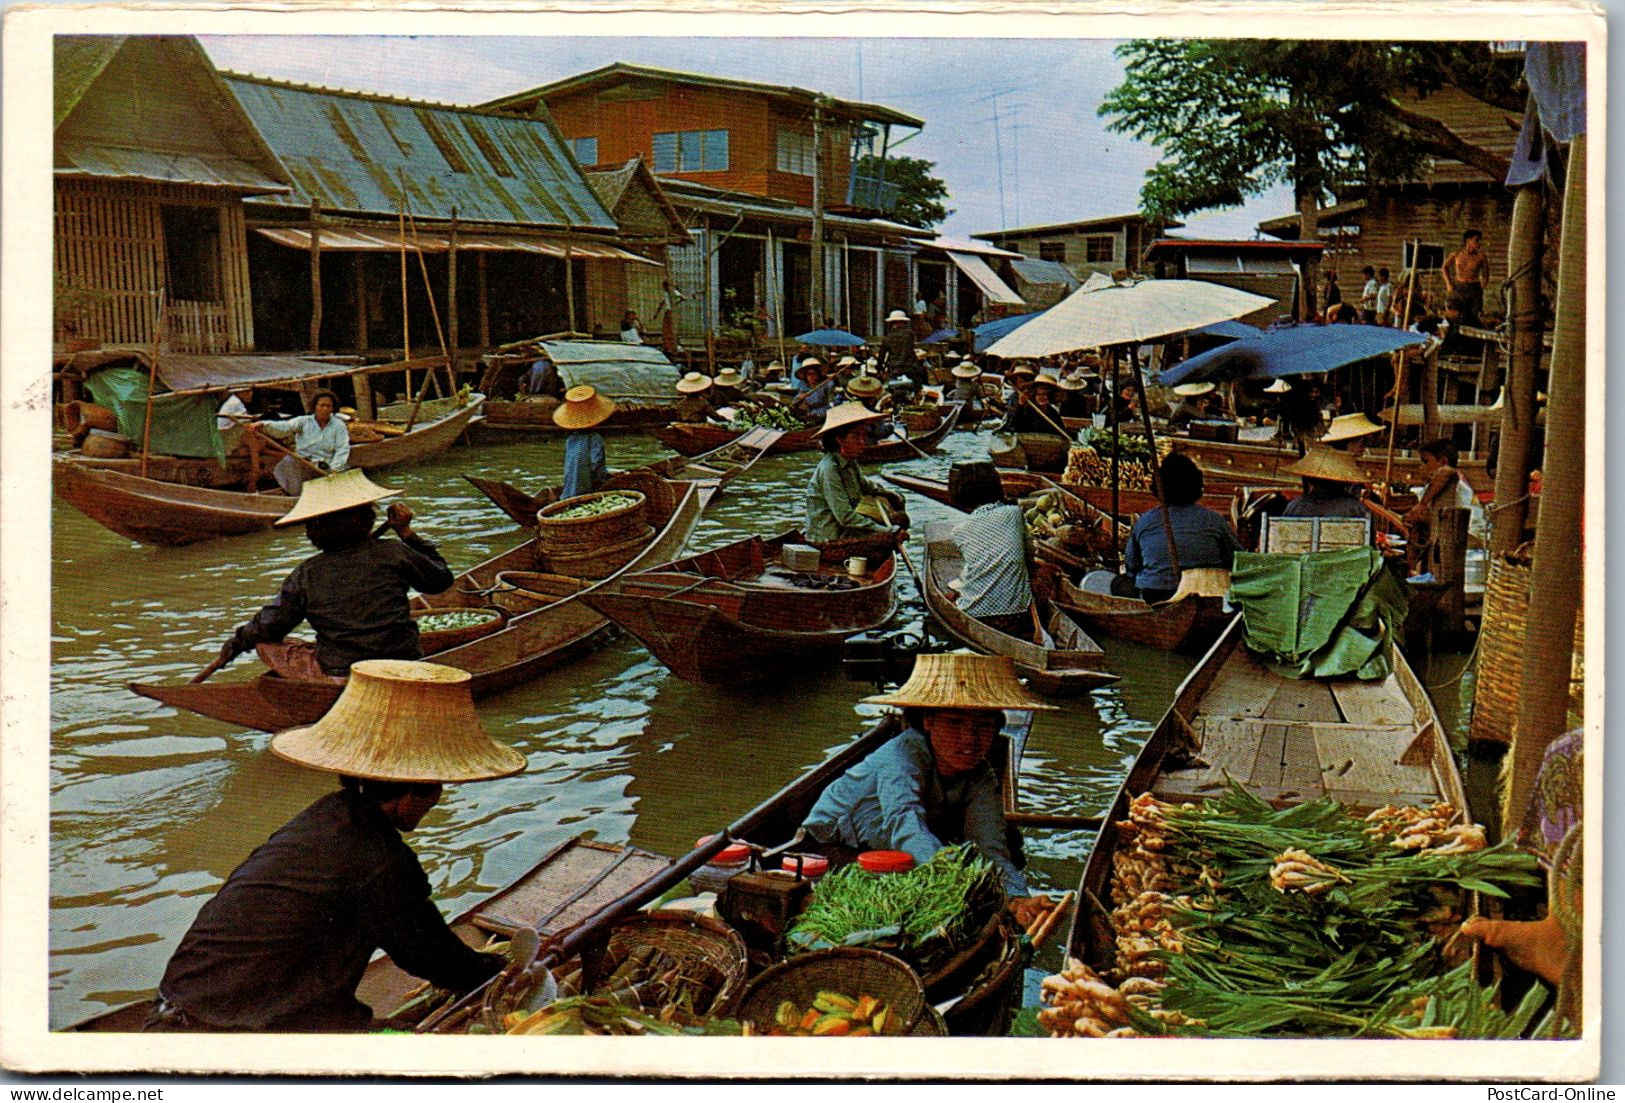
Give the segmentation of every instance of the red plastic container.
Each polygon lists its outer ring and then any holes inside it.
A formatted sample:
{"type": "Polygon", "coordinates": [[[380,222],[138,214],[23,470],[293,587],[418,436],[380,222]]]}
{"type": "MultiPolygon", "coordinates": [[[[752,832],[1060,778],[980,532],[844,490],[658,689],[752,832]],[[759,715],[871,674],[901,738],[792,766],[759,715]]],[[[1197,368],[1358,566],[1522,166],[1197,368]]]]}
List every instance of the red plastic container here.
{"type": "MultiPolygon", "coordinates": [[[[745,844],[736,842],[725,847],[711,857],[709,864],[724,866],[743,864],[748,860],[751,852],[749,847],[745,844]]],[[[703,846],[713,840],[713,836],[708,835],[696,840],[696,847],[703,846]]]]}
{"type": "Polygon", "coordinates": [[[798,866],[803,877],[810,879],[819,878],[828,871],[829,863],[827,858],[817,855],[807,854],[803,855],[786,855],[781,862],[781,870],[793,874],[797,872],[798,866]]]}
{"type": "Polygon", "coordinates": [[[906,872],[912,869],[915,863],[913,857],[908,852],[892,850],[876,850],[859,853],[857,860],[861,868],[872,873],[891,873],[906,872]]]}

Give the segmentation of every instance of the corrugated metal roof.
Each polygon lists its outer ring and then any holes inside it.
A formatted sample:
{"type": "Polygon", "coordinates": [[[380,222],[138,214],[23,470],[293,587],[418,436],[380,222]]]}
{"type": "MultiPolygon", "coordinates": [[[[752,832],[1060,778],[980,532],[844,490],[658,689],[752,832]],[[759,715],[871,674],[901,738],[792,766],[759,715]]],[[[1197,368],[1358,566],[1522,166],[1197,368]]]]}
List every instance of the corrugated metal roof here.
{"type": "Polygon", "coordinates": [[[356,93],[343,93],[229,74],[225,81],[290,173],[297,192],[271,202],[305,208],[313,199],[326,210],[388,215],[398,213],[404,181],[409,214],[445,220],[455,213],[463,221],[615,230],[617,226],[584,178],[548,121],[356,93]]]}
{"type": "Polygon", "coordinates": [[[658,347],[610,341],[559,341],[543,341],[541,346],[555,363],[561,379],[568,388],[585,384],[594,386],[600,393],[617,400],[661,403],[674,402],[677,397],[672,389],[681,374],[658,347]]]}
{"type": "Polygon", "coordinates": [[[1023,255],[1016,251],[1008,250],[980,242],[938,236],[933,238],[917,242],[921,248],[933,248],[953,252],[999,258],[1018,258],[1023,255]]]}
{"type": "MultiPolygon", "coordinates": [[[[459,251],[487,251],[529,252],[559,258],[570,256],[583,259],[619,260],[660,266],[660,262],[612,245],[595,242],[570,242],[512,234],[478,233],[459,233],[457,241],[459,251]]],[[[319,246],[325,250],[394,252],[402,248],[402,236],[396,231],[348,227],[322,227],[319,246]]],[[[279,244],[302,250],[310,249],[311,231],[303,226],[255,227],[258,233],[279,244]]],[[[420,230],[416,235],[407,233],[405,247],[427,253],[449,252],[450,240],[448,233],[420,230]]]]}
{"type": "MultiPolygon", "coordinates": [[[[158,357],[157,374],[161,382],[173,392],[197,392],[258,385],[283,384],[378,370],[388,370],[392,365],[360,367],[295,357],[266,355],[195,355],[166,351],[158,357]]],[[[58,367],[85,377],[106,367],[135,363],[145,369],[152,366],[152,354],[149,346],[114,346],[71,355],[58,359],[58,367]]]]}
{"type": "Polygon", "coordinates": [[[125,41],[126,36],[106,35],[58,35],[53,38],[53,66],[54,110],[53,127],[60,125],[103,71],[125,41]]]}
{"type": "MultiPolygon", "coordinates": [[[[986,240],[998,240],[1008,238],[1041,235],[1047,233],[1062,233],[1121,223],[1140,223],[1151,224],[1151,220],[1140,211],[1123,214],[1102,216],[1061,223],[1039,225],[975,233],[971,237],[986,240]]],[[[1174,219],[1163,223],[1164,228],[1177,228],[1184,224],[1174,219]]]]}
{"type": "Polygon", "coordinates": [[[69,141],[57,141],[54,150],[54,172],[64,175],[85,176],[214,187],[253,193],[288,192],[288,186],[269,178],[238,158],[227,155],[183,154],[69,141]]]}
{"type": "Polygon", "coordinates": [[[1062,264],[1052,261],[1024,257],[1019,259],[1011,259],[1009,263],[1019,278],[1025,282],[1037,284],[1055,284],[1074,289],[1080,285],[1080,281],[1062,264]]]}

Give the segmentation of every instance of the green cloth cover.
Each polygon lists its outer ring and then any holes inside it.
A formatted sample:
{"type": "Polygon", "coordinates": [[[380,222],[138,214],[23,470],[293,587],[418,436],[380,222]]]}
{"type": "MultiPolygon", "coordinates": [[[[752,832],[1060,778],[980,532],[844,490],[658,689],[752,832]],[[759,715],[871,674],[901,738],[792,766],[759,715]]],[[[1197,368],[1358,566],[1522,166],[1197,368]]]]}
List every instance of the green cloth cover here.
{"type": "Polygon", "coordinates": [[[1368,681],[1385,677],[1393,668],[1384,644],[1398,637],[1408,605],[1404,588],[1384,566],[1380,552],[1368,547],[1290,555],[1237,552],[1234,559],[1230,600],[1242,608],[1245,642],[1274,671],[1293,678],[1355,676],[1368,681]]]}
{"type": "MultiPolygon", "coordinates": [[[[211,458],[224,465],[226,454],[216,421],[219,404],[218,396],[208,394],[180,396],[159,393],[153,402],[150,442],[151,453],[178,457],[211,458]]],[[[126,365],[106,368],[95,372],[86,379],[86,386],[96,403],[110,409],[117,417],[120,431],[139,451],[145,430],[148,372],[143,367],[126,365]]]]}

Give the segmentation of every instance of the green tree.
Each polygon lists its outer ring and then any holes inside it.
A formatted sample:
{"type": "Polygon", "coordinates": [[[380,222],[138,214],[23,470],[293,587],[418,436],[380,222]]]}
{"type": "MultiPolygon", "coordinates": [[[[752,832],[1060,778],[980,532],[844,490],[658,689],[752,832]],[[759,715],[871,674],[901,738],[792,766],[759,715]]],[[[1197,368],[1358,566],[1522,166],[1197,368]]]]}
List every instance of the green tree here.
{"type": "MultiPolygon", "coordinates": [[[[1136,40],[1117,48],[1127,65],[1125,81],[1107,95],[1098,112],[1111,118],[1108,129],[1159,145],[1164,159],[1148,172],[1140,200],[1151,217],[1172,218],[1211,208],[1233,206],[1279,183],[1291,183],[1300,217],[1300,240],[1316,240],[1319,208],[1324,201],[1369,183],[1415,179],[1432,157],[1466,162],[1500,180],[1508,169],[1507,159],[1466,141],[1436,121],[1405,108],[1396,97],[1409,90],[1425,94],[1449,83],[1514,112],[1521,106],[1518,62],[1493,59],[1484,43],[1406,43],[1276,40],[1136,40]]],[[[1305,308],[1313,309],[1313,266],[1305,274],[1305,308]]]]}
{"type": "Polygon", "coordinates": [[[856,171],[859,176],[880,177],[899,186],[899,201],[890,217],[897,222],[921,228],[931,228],[945,220],[953,211],[942,202],[949,198],[946,184],[940,179],[929,174],[936,164],[928,160],[904,157],[888,157],[882,167],[879,157],[865,155],[859,159],[856,171]]]}

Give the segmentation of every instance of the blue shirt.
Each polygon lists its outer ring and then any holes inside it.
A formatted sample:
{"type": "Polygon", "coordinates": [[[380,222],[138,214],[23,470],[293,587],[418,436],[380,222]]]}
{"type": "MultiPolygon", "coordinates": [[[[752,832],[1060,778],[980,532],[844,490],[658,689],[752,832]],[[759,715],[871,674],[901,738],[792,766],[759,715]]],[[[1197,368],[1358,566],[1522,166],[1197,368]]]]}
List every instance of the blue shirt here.
{"type": "Polygon", "coordinates": [[[578,430],[568,433],[565,443],[563,485],[560,498],[567,498],[594,492],[608,479],[604,437],[599,433],[585,430],[578,430]]]}
{"type": "Polygon", "coordinates": [[[988,762],[950,781],[939,777],[928,737],[912,726],[869,755],[826,789],[809,813],[803,826],[817,840],[860,849],[894,849],[908,852],[918,864],[928,860],[947,844],[930,831],[926,815],[955,805],[964,807],[964,837],[999,871],[1006,890],[1012,896],[1029,896],[1029,887],[1009,852],[998,778],[988,762]]]}
{"type": "Polygon", "coordinates": [[[1026,557],[1027,534],[1021,507],[1011,503],[994,502],[977,507],[954,531],[954,538],[962,557],[960,609],[976,617],[1026,612],[1032,601],[1026,557]]]}
{"type": "MultiPolygon", "coordinates": [[[[1181,569],[1200,567],[1230,568],[1234,552],[1243,548],[1231,524],[1216,512],[1196,504],[1168,507],[1181,569]]],[[[1172,565],[1162,518],[1162,506],[1141,514],[1135,523],[1124,552],[1125,569],[1141,590],[1175,590],[1178,585],[1178,576],[1172,565]]]]}

